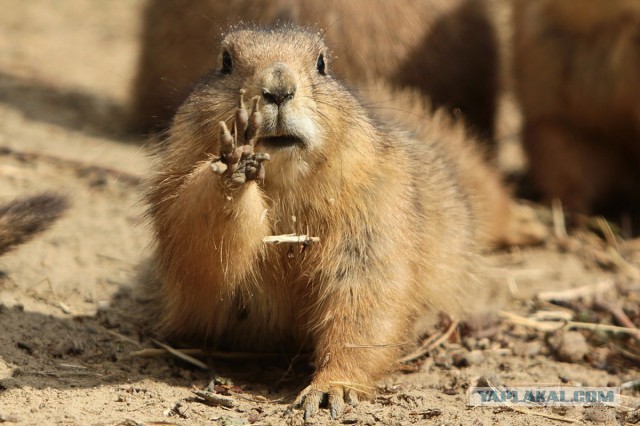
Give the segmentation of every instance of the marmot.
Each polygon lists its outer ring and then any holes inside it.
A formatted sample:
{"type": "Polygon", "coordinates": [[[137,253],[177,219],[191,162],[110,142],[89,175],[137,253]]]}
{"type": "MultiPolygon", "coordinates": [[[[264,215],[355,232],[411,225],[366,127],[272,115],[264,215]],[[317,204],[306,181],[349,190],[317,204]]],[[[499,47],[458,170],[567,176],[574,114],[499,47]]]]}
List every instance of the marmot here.
{"type": "Polygon", "coordinates": [[[34,235],[47,229],[61,216],[68,207],[69,204],[67,199],[61,195],[50,193],[44,193],[27,197],[18,198],[0,206],[0,255],[5,254],[15,247],[31,239],[34,235]]]}
{"type": "Polygon", "coordinates": [[[586,213],[618,213],[625,210],[640,211],[640,77],[640,3],[636,0],[615,0],[604,2],[600,0],[524,0],[516,2],[514,52],[517,94],[522,105],[524,119],[523,142],[529,160],[532,183],[546,200],[560,198],[568,211],[586,213]]]}
{"type": "Polygon", "coordinates": [[[296,400],[308,417],[316,411],[322,399],[327,397],[332,416],[337,416],[345,404],[369,393],[376,382],[415,338],[414,324],[420,319],[444,310],[454,317],[471,304],[465,297],[473,294],[479,242],[484,237],[482,212],[491,201],[492,181],[499,182],[489,169],[466,166],[483,162],[477,150],[464,147],[465,130],[441,113],[431,119],[414,96],[399,112],[400,99],[391,93],[372,93],[375,101],[360,102],[331,75],[331,58],[320,35],[293,27],[268,30],[234,30],[222,40],[217,68],[201,81],[178,111],[164,141],[158,146],[145,197],[155,242],[155,253],[147,283],[156,299],[154,317],[164,334],[183,343],[198,342],[210,347],[261,350],[309,350],[314,353],[317,369],[312,381],[296,400]],[[298,246],[265,244],[264,237],[294,233],[320,239],[317,243],[304,242],[298,246]],[[421,128],[412,133],[394,122],[420,120],[421,128]]]}
{"type": "Polygon", "coordinates": [[[473,130],[485,138],[493,138],[497,93],[499,85],[499,55],[492,17],[487,11],[487,0],[322,0],[244,0],[229,2],[214,0],[150,0],[144,12],[140,59],[133,87],[132,123],[141,128],[166,127],[174,113],[198,79],[214,68],[214,50],[219,44],[223,28],[241,21],[267,26],[280,22],[288,22],[324,28],[324,34],[335,53],[333,68],[338,77],[359,85],[374,78],[383,78],[397,86],[417,88],[430,98],[435,107],[443,106],[457,115],[462,115],[473,130]]]}

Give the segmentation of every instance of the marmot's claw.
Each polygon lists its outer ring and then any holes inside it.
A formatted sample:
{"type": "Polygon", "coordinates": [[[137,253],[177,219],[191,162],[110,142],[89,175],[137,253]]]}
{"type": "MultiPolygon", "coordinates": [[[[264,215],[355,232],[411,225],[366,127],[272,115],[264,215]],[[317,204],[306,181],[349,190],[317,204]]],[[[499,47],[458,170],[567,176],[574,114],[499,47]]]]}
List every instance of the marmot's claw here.
{"type": "Polygon", "coordinates": [[[252,98],[252,106],[251,115],[249,116],[248,123],[247,127],[245,131],[245,138],[252,147],[255,145],[255,136],[258,130],[262,123],[262,116],[259,110],[259,105],[260,97],[256,96],[257,97],[252,98]]]}
{"type": "Polygon", "coordinates": [[[300,393],[293,404],[293,408],[302,408],[304,411],[304,420],[306,421],[316,414],[321,405],[327,404],[331,417],[335,420],[341,416],[344,410],[346,402],[354,406],[358,400],[356,392],[349,389],[346,389],[342,386],[330,386],[326,389],[322,386],[311,384],[300,393]]]}
{"type": "Polygon", "coordinates": [[[220,150],[221,154],[225,155],[229,155],[235,150],[235,146],[234,139],[226,125],[224,121],[219,122],[220,128],[220,150]]]}
{"type": "Polygon", "coordinates": [[[259,111],[259,97],[252,98],[252,105],[251,116],[248,115],[244,102],[244,89],[241,90],[233,126],[233,134],[229,129],[224,121],[220,121],[220,156],[212,159],[211,168],[215,173],[224,176],[235,186],[239,186],[251,180],[263,180],[265,176],[264,162],[270,159],[268,153],[254,153],[255,136],[262,122],[262,117],[259,111]]]}
{"type": "Polygon", "coordinates": [[[245,90],[241,88],[240,93],[240,97],[238,105],[236,112],[235,120],[235,124],[236,136],[240,135],[239,136],[240,140],[240,145],[246,145],[245,132],[247,128],[249,119],[248,118],[248,114],[244,102],[244,96],[245,90]]]}

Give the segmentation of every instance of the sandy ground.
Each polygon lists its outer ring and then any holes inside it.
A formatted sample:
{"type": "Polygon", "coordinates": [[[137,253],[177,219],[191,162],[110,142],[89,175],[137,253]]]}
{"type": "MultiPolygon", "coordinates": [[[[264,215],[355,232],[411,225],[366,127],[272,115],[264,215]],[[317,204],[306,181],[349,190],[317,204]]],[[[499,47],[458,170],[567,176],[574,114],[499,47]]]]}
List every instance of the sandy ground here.
{"type": "MultiPolygon", "coordinates": [[[[288,370],[283,360],[210,360],[206,371],[170,356],[143,358],[132,353],[153,346],[136,316],[135,269],[148,252],[149,237],[141,219],[138,184],[148,165],[143,139],[125,134],[122,124],[129,85],[135,65],[141,1],[49,0],[0,0],[0,199],[47,189],[67,194],[74,204],[68,214],[44,235],[0,259],[0,423],[85,425],[186,424],[300,424],[301,412],[287,413],[288,404],[309,379],[310,369],[303,362],[288,370]],[[211,407],[194,398],[193,389],[204,389],[214,379],[217,391],[231,397],[234,407],[211,407]]],[[[443,344],[382,382],[374,399],[348,410],[339,424],[477,424],[637,423],[640,419],[640,394],[625,387],[620,407],[577,407],[565,409],[508,407],[490,408],[467,406],[469,387],[488,380],[494,384],[559,384],[591,386],[617,386],[640,377],[638,339],[598,332],[541,332],[495,316],[498,307],[525,316],[547,309],[580,321],[619,324],[612,313],[618,308],[636,325],[640,325],[640,242],[608,238],[602,227],[594,232],[584,231],[569,238],[551,238],[541,247],[501,252],[487,256],[496,286],[487,289],[495,303],[494,316],[478,318],[445,339],[443,344]],[[606,290],[598,298],[570,299],[561,306],[534,300],[541,292],[602,284],[606,290]]],[[[315,424],[331,423],[326,411],[313,418],[315,424]]],[[[550,212],[539,210],[544,219],[550,212]]]]}

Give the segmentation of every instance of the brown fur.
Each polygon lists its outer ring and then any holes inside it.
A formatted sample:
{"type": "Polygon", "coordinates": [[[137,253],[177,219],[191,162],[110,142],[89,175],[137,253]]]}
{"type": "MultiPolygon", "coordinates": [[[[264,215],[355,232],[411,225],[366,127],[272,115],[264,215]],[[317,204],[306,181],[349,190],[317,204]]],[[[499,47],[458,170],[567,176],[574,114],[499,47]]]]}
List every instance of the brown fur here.
{"type": "Polygon", "coordinates": [[[481,225],[477,237],[481,247],[491,249],[515,245],[537,245],[546,238],[547,232],[544,226],[540,223],[531,209],[515,202],[503,182],[497,171],[487,163],[482,147],[465,128],[441,110],[434,113],[421,95],[415,91],[391,89],[387,85],[379,83],[368,88],[377,103],[373,105],[383,110],[386,118],[398,123],[401,127],[414,130],[418,140],[430,140],[437,145],[439,150],[455,157],[449,162],[459,168],[458,178],[465,189],[475,199],[471,206],[477,221],[481,225]]]}
{"type": "Polygon", "coordinates": [[[614,0],[605,2],[598,0],[525,0],[516,2],[515,18],[514,63],[518,95],[521,101],[524,117],[523,143],[529,158],[532,182],[546,199],[560,198],[569,211],[589,213],[638,209],[640,189],[640,2],[633,0],[614,0]]]}
{"type": "Polygon", "coordinates": [[[492,22],[487,13],[485,1],[471,0],[328,0],[324,1],[308,0],[242,0],[230,2],[215,0],[150,0],[145,11],[140,62],[133,90],[133,123],[144,128],[166,126],[179,104],[184,100],[195,81],[212,69],[215,49],[228,25],[243,21],[268,26],[278,21],[288,21],[321,28],[335,52],[333,63],[335,74],[357,85],[381,77],[399,86],[415,87],[430,97],[434,106],[442,106],[464,117],[473,129],[483,137],[492,138],[498,83],[498,50],[492,22]]]}
{"type": "Polygon", "coordinates": [[[440,113],[432,118],[416,95],[396,94],[378,86],[365,107],[329,75],[316,72],[317,57],[326,50],[320,36],[291,29],[264,32],[240,31],[229,34],[222,43],[234,63],[229,75],[216,70],[198,86],[182,106],[157,153],[147,192],[148,214],[155,235],[156,253],[148,279],[161,331],[175,339],[234,349],[314,351],[317,368],[311,386],[300,395],[308,414],[315,411],[323,393],[328,393],[333,415],[339,412],[343,401],[367,392],[415,337],[414,321],[443,310],[455,317],[470,305],[479,241],[486,238],[484,204],[492,197],[491,181],[499,182],[489,170],[478,166],[482,161],[477,150],[465,147],[465,131],[440,113]],[[218,122],[226,121],[230,129],[240,89],[245,89],[247,99],[274,88],[281,93],[285,85],[293,96],[277,109],[264,94],[261,110],[264,117],[255,151],[270,153],[264,181],[253,180],[236,187],[210,168],[221,151],[218,122]],[[319,237],[321,243],[307,247],[263,244],[262,237],[294,232],[319,237]],[[267,137],[298,136],[305,142],[277,149],[268,144],[267,137]],[[395,123],[421,123],[414,135],[395,123]]]}
{"type": "Polygon", "coordinates": [[[45,230],[62,215],[68,207],[68,201],[60,195],[47,193],[34,196],[16,199],[10,202],[0,206],[0,255],[4,254],[11,250],[15,247],[29,240],[36,234],[45,230]]]}

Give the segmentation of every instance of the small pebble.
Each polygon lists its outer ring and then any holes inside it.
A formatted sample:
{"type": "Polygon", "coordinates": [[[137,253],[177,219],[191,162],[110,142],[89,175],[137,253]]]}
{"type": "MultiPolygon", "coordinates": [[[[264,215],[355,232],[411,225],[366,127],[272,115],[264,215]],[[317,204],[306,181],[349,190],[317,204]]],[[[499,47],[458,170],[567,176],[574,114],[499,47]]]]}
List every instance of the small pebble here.
{"type": "Polygon", "coordinates": [[[589,353],[590,348],[585,338],[581,333],[574,331],[570,331],[561,334],[550,342],[555,350],[559,360],[567,362],[578,362],[582,361],[585,355],[589,353]]]}
{"type": "Polygon", "coordinates": [[[465,355],[465,358],[469,366],[470,365],[477,365],[481,364],[485,361],[485,357],[482,351],[478,350],[472,350],[465,355]]]}
{"type": "Polygon", "coordinates": [[[592,407],[585,407],[583,416],[585,420],[597,423],[603,423],[612,424],[616,421],[615,410],[611,407],[596,406],[592,407]]]}

